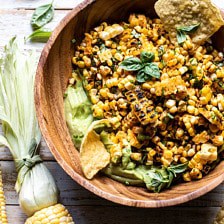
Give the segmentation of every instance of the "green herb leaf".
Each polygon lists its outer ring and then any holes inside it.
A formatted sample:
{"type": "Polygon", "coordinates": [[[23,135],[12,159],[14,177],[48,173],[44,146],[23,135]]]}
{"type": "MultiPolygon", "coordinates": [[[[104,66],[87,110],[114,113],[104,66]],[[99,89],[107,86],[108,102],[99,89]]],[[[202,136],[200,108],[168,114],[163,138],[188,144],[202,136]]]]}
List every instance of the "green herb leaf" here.
{"type": "Polygon", "coordinates": [[[72,41],[71,41],[73,44],[76,43],[76,39],[72,39],[72,41]]]}
{"type": "Polygon", "coordinates": [[[172,165],[166,169],[169,171],[171,171],[175,174],[183,173],[187,168],[188,167],[188,163],[183,163],[185,164],[172,165]]]}
{"type": "Polygon", "coordinates": [[[183,31],[177,30],[177,38],[178,44],[182,44],[186,41],[187,37],[185,33],[183,31]]]}
{"type": "Polygon", "coordinates": [[[147,63],[144,68],[144,72],[148,75],[152,77],[157,78],[157,79],[160,78],[160,73],[158,65],[154,63],[147,63]]]}
{"type": "Polygon", "coordinates": [[[174,119],[174,115],[173,117],[169,112],[167,115],[170,119],[174,119]]]}
{"type": "Polygon", "coordinates": [[[182,26],[177,28],[177,30],[187,33],[193,33],[194,32],[199,28],[200,24],[199,22],[198,24],[187,26],[182,26]]]}
{"type": "Polygon", "coordinates": [[[54,15],[54,8],[52,4],[53,3],[49,4],[43,5],[37,8],[36,9],[33,14],[31,20],[31,24],[34,30],[38,29],[45,25],[46,24],[51,21],[54,15]]]}
{"type": "Polygon", "coordinates": [[[136,71],[140,70],[143,66],[143,65],[140,59],[136,57],[130,57],[128,58],[127,58],[123,61],[120,63],[120,68],[121,68],[128,71],[136,71]]]}
{"type": "Polygon", "coordinates": [[[150,52],[142,51],[140,55],[140,60],[141,58],[142,63],[148,63],[153,61],[155,57],[154,53],[152,52],[150,52]]]}
{"type": "Polygon", "coordinates": [[[186,40],[187,38],[186,34],[192,33],[196,31],[200,25],[200,23],[194,25],[188,26],[177,27],[177,40],[179,44],[183,44],[186,40]]]}
{"type": "Polygon", "coordinates": [[[139,83],[143,83],[149,79],[150,78],[144,71],[144,69],[140,69],[142,70],[139,70],[137,74],[136,79],[139,83]]]}
{"type": "Polygon", "coordinates": [[[35,31],[25,39],[27,40],[31,40],[33,42],[42,42],[44,43],[48,41],[49,37],[50,37],[52,32],[46,29],[41,29],[43,28],[39,29],[35,31]]]}

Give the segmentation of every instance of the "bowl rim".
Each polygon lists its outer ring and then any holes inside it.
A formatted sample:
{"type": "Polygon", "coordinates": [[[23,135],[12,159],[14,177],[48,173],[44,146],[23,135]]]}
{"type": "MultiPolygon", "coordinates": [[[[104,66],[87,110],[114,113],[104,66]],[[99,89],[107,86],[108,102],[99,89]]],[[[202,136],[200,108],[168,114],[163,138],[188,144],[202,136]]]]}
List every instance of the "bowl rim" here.
{"type": "MultiPolygon", "coordinates": [[[[207,193],[216,187],[224,181],[224,172],[219,176],[218,176],[212,181],[210,181],[208,185],[205,185],[194,191],[190,193],[172,199],[150,200],[144,200],[132,199],[116,196],[112,194],[100,189],[93,184],[89,180],[75,172],[69,165],[67,162],[62,162],[60,159],[61,157],[49,135],[44,120],[45,120],[43,112],[42,113],[43,106],[41,102],[43,78],[43,66],[46,62],[50,51],[55,41],[60,33],[70,21],[74,17],[87,6],[96,1],[97,0],[85,0],[80,3],[74,8],[64,17],[53,31],[51,36],[48,41],[45,45],[42,51],[37,68],[35,80],[34,92],[35,104],[36,111],[39,124],[42,135],[45,140],[48,147],[55,158],[57,162],[72,179],[89,191],[103,198],[116,203],[128,206],[147,208],[154,208],[170,206],[177,205],[197,198],[207,193]]],[[[220,162],[224,164],[224,161],[220,162]]]]}

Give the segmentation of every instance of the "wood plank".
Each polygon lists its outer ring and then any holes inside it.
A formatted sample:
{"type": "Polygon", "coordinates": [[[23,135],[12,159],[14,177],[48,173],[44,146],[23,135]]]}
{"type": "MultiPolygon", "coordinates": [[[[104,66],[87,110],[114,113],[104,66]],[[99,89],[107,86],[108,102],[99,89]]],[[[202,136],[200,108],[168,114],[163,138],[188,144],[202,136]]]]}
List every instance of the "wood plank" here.
{"type": "MultiPolygon", "coordinates": [[[[41,5],[47,4],[53,1],[50,0],[46,1],[47,0],[37,0],[33,1],[27,0],[10,0],[4,1],[6,0],[0,0],[0,4],[2,9],[33,9],[41,5]]],[[[58,0],[54,0],[54,5],[55,9],[71,9],[84,0],[62,0],[64,1],[58,0]]]]}
{"type": "MultiPolygon", "coordinates": [[[[31,29],[30,21],[33,11],[34,10],[22,10],[24,9],[18,10],[2,10],[2,7],[0,10],[0,48],[1,48],[6,44],[8,43],[9,39],[16,35],[18,36],[20,40],[24,40],[24,37],[28,37],[32,32],[32,27],[31,29]]],[[[69,11],[70,10],[59,10],[55,12],[55,14],[54,18],[48,25],[47,23],[46,28],[53,30],[61,20],[69,11]]],[[[42,50],[42,49],[44,45],[43,43],[33,43],[29,41],[28,41],[25,47],[29,49],[29,48],[33,48],[37,49],[42,50]]]]}
{"type": "MultiPolygon", "coordinates": [[[[82,206],[86,205],[99,206],[105,205],[112,206],[118,206],[114,203],[110,202],[95,195],[83,188],[70,178],[56,162],[44,162],[49,169],[53,175],[55,179],[61,193],[60,196],[60,200],[66,205],[73,205],[82,206]]],[[[16,193],[14,189],[14,185],[16,180],[17,175],[15,169],[13,161],[0,161],[0,164],[2,168],[3,180],[5,193],[8,205],[14,205],[18,204],[18,198],[16,193]]],[[[224,200],[224,183],[209,193],[197,199],[183,204],[179,207],[198,207],[196,206],[205,207],[214,207],[221,206],[224,200]]]]}
{"type": "MultiPolygon", "coordinates": [[[[179,224],[177,223],[186,224],[211,224],[219,208],[215,207],[208,208],[200,207],[198,209],[190,208],[172,207],[157,209],[145,209],[125,207],[124,206],[120,207],[102,206],[67,206],[67,208],[77,224],[116,224],[121,224],[125,223],[132,224],[140,224],[144,223],[157,224],[165,223],[163,224],[179,224]]],[[[26,219],[25,215],[18,206],[9,205],[6,207],[8,216],[9,224],[15,224],[15,219],[17,224],[23,224],[26,219]]]]}

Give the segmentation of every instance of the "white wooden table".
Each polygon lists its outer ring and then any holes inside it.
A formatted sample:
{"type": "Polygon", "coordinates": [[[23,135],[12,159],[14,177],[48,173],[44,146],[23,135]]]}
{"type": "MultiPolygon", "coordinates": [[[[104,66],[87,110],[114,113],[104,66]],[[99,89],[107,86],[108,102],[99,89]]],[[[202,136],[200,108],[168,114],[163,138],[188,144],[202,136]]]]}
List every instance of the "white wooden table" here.
{"type": "MultiPolygon", "coordinates": [[[[43,139],[41,145],[41,155],[47,166],[53,174],[61,193],[60,198],[61,202],[68,208],[77,224],[121,224],[125,223],[134,224],[140,224],[144,223],[151,224],[211,224],[214,217],[224,200],[224,183],[209,193],[193,201],[177,206],[158,209],[144,209],[121,206],[100,198],[89,192],[72,180],[62,169],[57,163],[51,154],[43,139]]],[[[36,7],[52,1],[38,0],[0,0],[0,51],[12,36],[17,35],[22,39],[31,33],[30,20],[33,11],[36,7]]],[[[18,198],[14,189],[14,185],[16,180],[16,173],[12,158],[7,148],[0,148],[0,163],[2,168],[4,187],[7,205],[7,213],[10,224],[23,224],[26,217],[18,205],[18,198]]],[[[65,16],[68,11],[82,1],[80,0],[55,0],[54,4],[56,8],[54,19],[50,26],[55,27],[60,20],[65,16]]],[[[28,43],[26,48],[35,48],[39,51],[43,49],[43,44],[37,43],[28,43]]]]}

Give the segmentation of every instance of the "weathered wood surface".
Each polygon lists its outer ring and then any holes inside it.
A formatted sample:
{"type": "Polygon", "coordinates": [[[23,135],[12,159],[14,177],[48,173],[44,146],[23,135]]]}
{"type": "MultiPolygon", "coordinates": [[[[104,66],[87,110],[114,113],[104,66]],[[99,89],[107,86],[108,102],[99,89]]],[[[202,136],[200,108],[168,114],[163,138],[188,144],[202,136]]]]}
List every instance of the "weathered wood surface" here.
{"type": "MultiPolygon", "coordinates": [[[[76,224],[119,224],[123,223],[138,224],[142,223],[161,224],[174,224],[178,223],[187,224],[211,224],[212,220],[219,208],[222,204],[224,199],[224,183],[209,193],[197,199],[179,206],[157,209],[146,209],[132,208],[118,205],[105,200],[98,197],[76,184],[62,169],[54,160],[44,141],[42,139],[40,150],[42,159],[49,161],[45,163],[55,177],[59,188],[61,192],[61,200],[67,207],[76,221],[76,224]]],[[[31,0],[0,0],[0,50],[7,42],[11,36],[18,35],[21,39],[31,33],[31,29],[29,22],[34,8],[42,4],[48,3],[44,0],[29,1],[31,0]]],[[[12,158],[7,148],[0,148],[0,162],[2,169],[4,186],[7,202],[7,211],[10,224],[20,224],[24,223],[25,217],[18,204],[18,198],[14,189],[14,185],[16,180],[16,174],[12,158]]],[[[54,0],[57,9],[55,13],[55,17],[49,27],[54,28],[57,24],[69,10],[64,9],[69,9],[78,4],[82,0],[54,0]]],[[[36,43],[28,43],[26,48],[35,48],[40,52],[44,44],[36,43]]]]}
{"type": "MultiPolygon", "coordinates": [[[[193,211],[191,208],[183,208],[179,209],[175,207],[172,207],[158,210],[152,209],[127,208],[119,206],[120,207],[102,206],[88,206],[66,206],[71,213],[76,221],[76,224],[134,224],[212,224],[212,221],[218,211],[218,208],[207,208],[199,207],[193,211]]],[[[15,206],[8,205],[6,208],[9,212],[9,223],[17,224],[24,223],[25,217],[19,208],[15,206]]]]}
{"type": "MultiPolygon", "coordinates": [[[[39,6],[45,4],[51,3],[53,1],[49,0],[47,1],[45,0],[34,0],[36,1],[28,0],[10,0],[4,1],[6,0],[1,0],[1,6],[0,8],[9,9],[34,9],[39,6]]],[[[54,0],[54,2],[53,4],[56,9],[70,9],[74,7],[81,2],[83,1],[81,0],[54,0]]]]}

